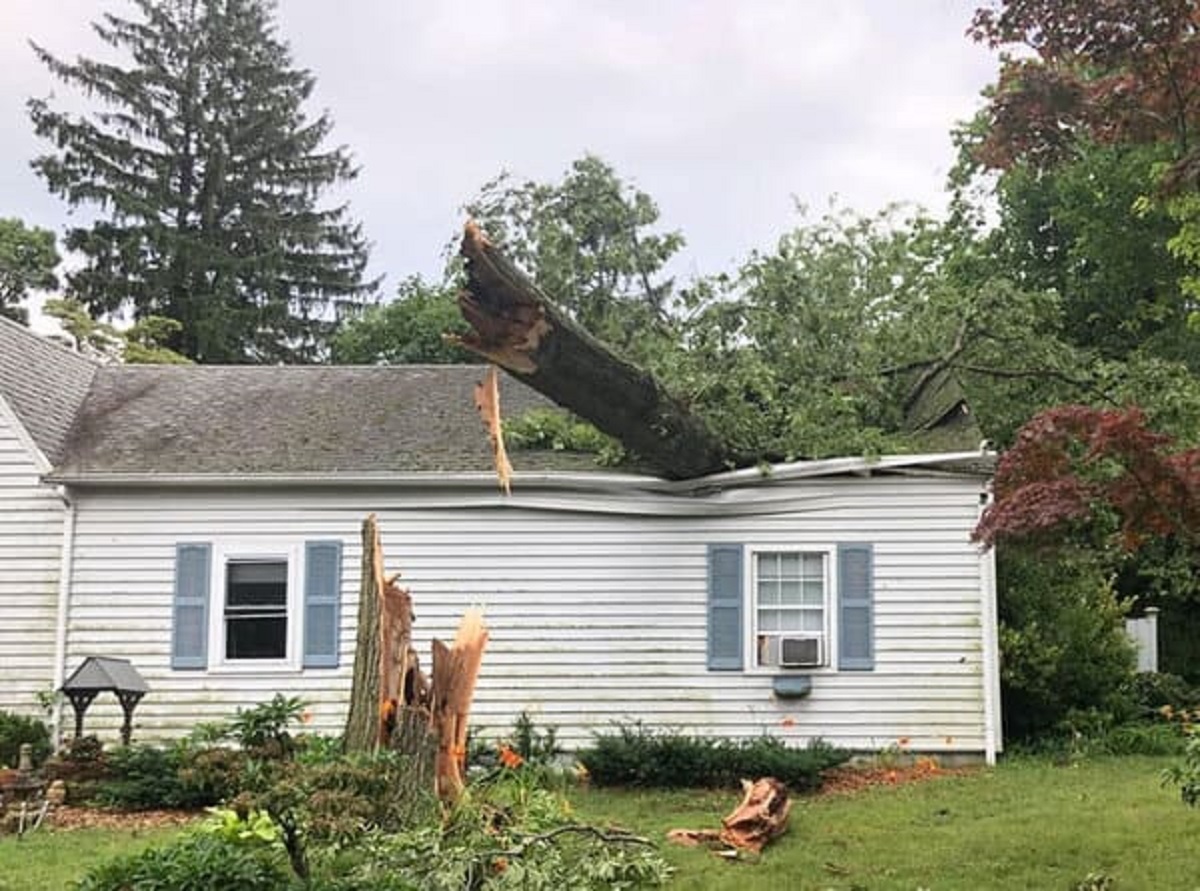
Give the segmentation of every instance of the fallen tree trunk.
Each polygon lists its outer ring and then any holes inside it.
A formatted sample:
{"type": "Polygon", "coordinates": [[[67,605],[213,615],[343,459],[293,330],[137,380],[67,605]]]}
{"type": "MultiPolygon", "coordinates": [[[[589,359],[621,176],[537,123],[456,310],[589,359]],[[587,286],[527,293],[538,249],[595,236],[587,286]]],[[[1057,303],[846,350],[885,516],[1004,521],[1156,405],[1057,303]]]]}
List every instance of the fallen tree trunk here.
{"type": "Polygon", "coordinates": [[[457,342],[507,370],[510,374],[620,441],[626,448],[670,479],[693,478],[726,469],[734,460],[725,444],[693,413],[646,372],[616,355],[554,306],[547,296],[495,248],[474,222],[467,223],[460,251],[467,262],[468,283],[459,297],[460,311],[473,330],[457,342]]]}

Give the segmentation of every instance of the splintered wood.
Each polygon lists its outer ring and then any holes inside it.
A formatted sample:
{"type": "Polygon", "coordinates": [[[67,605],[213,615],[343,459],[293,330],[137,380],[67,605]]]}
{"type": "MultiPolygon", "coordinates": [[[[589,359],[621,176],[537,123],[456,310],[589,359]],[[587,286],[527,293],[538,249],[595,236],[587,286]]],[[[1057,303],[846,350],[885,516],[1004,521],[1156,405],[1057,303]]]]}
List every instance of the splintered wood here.
{"type": "Polygon", "coordinates": [[[466,739],[470,711],[488,633],[480,610],[470,609],[464,615],[451,646],[434,639],[430,680],[424,676],[412,638],[414,615],[411,591],[396,584],[400,574],[385,576],[377,522],[373,513],[363,523],[363,575],[359,619],[358,647],[345,741],[348,752],[389,746],[419,756],[431,735],[435,739],[434,774],[435,791],[445,800],[456,800],[464,786],[466,739]]]}
{"type": "Polygon", "coordinates": [[[758,853],[771,841],[786,831],[792,803],[783,783],[774,778],[762,778],[752,783],[743,779],[743,798],[736,808],[722,820],[722,830],[671,830],[668,834],[669,840],[684,845],[717,847],[721,846],[758,853]]]}
{"type": "Polygon", "coordinates": [[[507,455],[504,442],[499,396],[499,381],[497,368],[490,365],[484,379],[474,387],[474,401],[487,428],[499,484],[506,495],[511,494],[512,468],[507,455]]]}

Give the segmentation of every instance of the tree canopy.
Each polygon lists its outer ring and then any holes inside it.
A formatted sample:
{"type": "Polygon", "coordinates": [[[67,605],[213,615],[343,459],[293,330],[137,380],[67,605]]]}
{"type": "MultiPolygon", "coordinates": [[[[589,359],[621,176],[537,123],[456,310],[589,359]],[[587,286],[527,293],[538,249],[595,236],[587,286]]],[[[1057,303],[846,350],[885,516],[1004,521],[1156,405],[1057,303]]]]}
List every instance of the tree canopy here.
{"type": "Polygon", "coordinates": [[[58,283],[55,271],[60,261],[55,245],[55,235],[47,230],[26,226],[20,219],[0,219],[0,314],[21,322],[26,322],[27,310],[22,305],[32,291],[57,288],[58,283]]]}
{"type": "Polygon", "coordinates": [[[333,126],[327,113],[310,118],[304,107],[316,83],[312,74],[293,65],[288,47],[276,34],[270,0],[133,0],[137,19],[105,14],[93,29],[126,63],[81,58],[71,63],[34,44],[34,50],[55,77],[85,94],[97,106],[87,115],[58,110],[47,99],[28,102],[35,131],[54,147],[32,163],[51,191],[71,205],[93,208],[95,221],[68,229],[65,245],[85,262],[67,277],[70,293],[96,315],[130,309],[135,317],[162,316],[180,322],[168,346],[202,362],[303,362],[321,359],[341,313],[369,299],[375,284],[363,278],[368,255],[365,237],[344,206],[321,206],[320,197],[328,187],[351,180],[357,172],[346,149],[324,147],[333,126]]]}

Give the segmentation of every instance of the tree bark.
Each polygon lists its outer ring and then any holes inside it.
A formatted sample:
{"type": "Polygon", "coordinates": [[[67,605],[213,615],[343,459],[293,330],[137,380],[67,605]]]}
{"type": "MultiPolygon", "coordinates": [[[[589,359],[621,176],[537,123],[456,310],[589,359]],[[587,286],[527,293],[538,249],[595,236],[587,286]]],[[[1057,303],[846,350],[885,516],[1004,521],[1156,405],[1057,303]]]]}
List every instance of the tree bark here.
{"type": "Polygon", "coordinates": [[[620,441],[629,450],[669,479],[693,478],[726,469],[734,460],[729,450],[701,419],[663,389],[653,376],[616,355],[555,307],[547,296],[491,244],[474,222],[467,223],[460,252],[466,260],[468,283],[459,297],[459,309],[473,330],[458,342],[500,366],[521,381],[620,441]]]}
{"type": "Polygon", "coordinates": [[[377,748],[380,716],[380,585],[382,581],[382,558],[377,521],[374,514],[370,514],[362,523],[362,553],[360,593],[358,607],[356,648],[349,710],[343,736],[343,747],[346,752],[372,752],[377,748]]]}

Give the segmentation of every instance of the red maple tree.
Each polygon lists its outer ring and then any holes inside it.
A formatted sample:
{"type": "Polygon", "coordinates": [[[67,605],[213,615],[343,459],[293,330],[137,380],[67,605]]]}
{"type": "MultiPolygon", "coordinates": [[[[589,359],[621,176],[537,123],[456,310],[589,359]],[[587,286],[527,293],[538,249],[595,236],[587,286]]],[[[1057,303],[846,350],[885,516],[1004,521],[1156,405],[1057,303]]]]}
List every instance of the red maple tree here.
{"type": "Polygon", "coordinates": [[[985,511],[972,537],[989,547],[1004,539],[1049,542],[1063,539],[1107,519],[1115,522],[1119,544],[1126,550],[1135,550],[1148,539],[1172,537],[1192,545],[1200,544],[1200,448],[1177,449],[1172,437],[1150,430],[1144,412],[1136,407],[1112,411],[1077,405],[1065,405],[1042,412],[1022,427],[1014,444],[999,460],[994,481],[994,501],[985,511]]]}
{"type": "Polygon", "coordinates": [[[1080,136],[1100,142],[1172,142],[1183,169],[1197,151],[1191,140],[1200,116],[1200,4],[1192,0],[1001,0],[976,12],[968,33],[974,40],[1003,51],[1000,74],[985,113],[987,129],[975,157],[987,166],[1004,170],[1022,159],[1041,167],[1051,166],[1069,155],[1080,136]]]}

